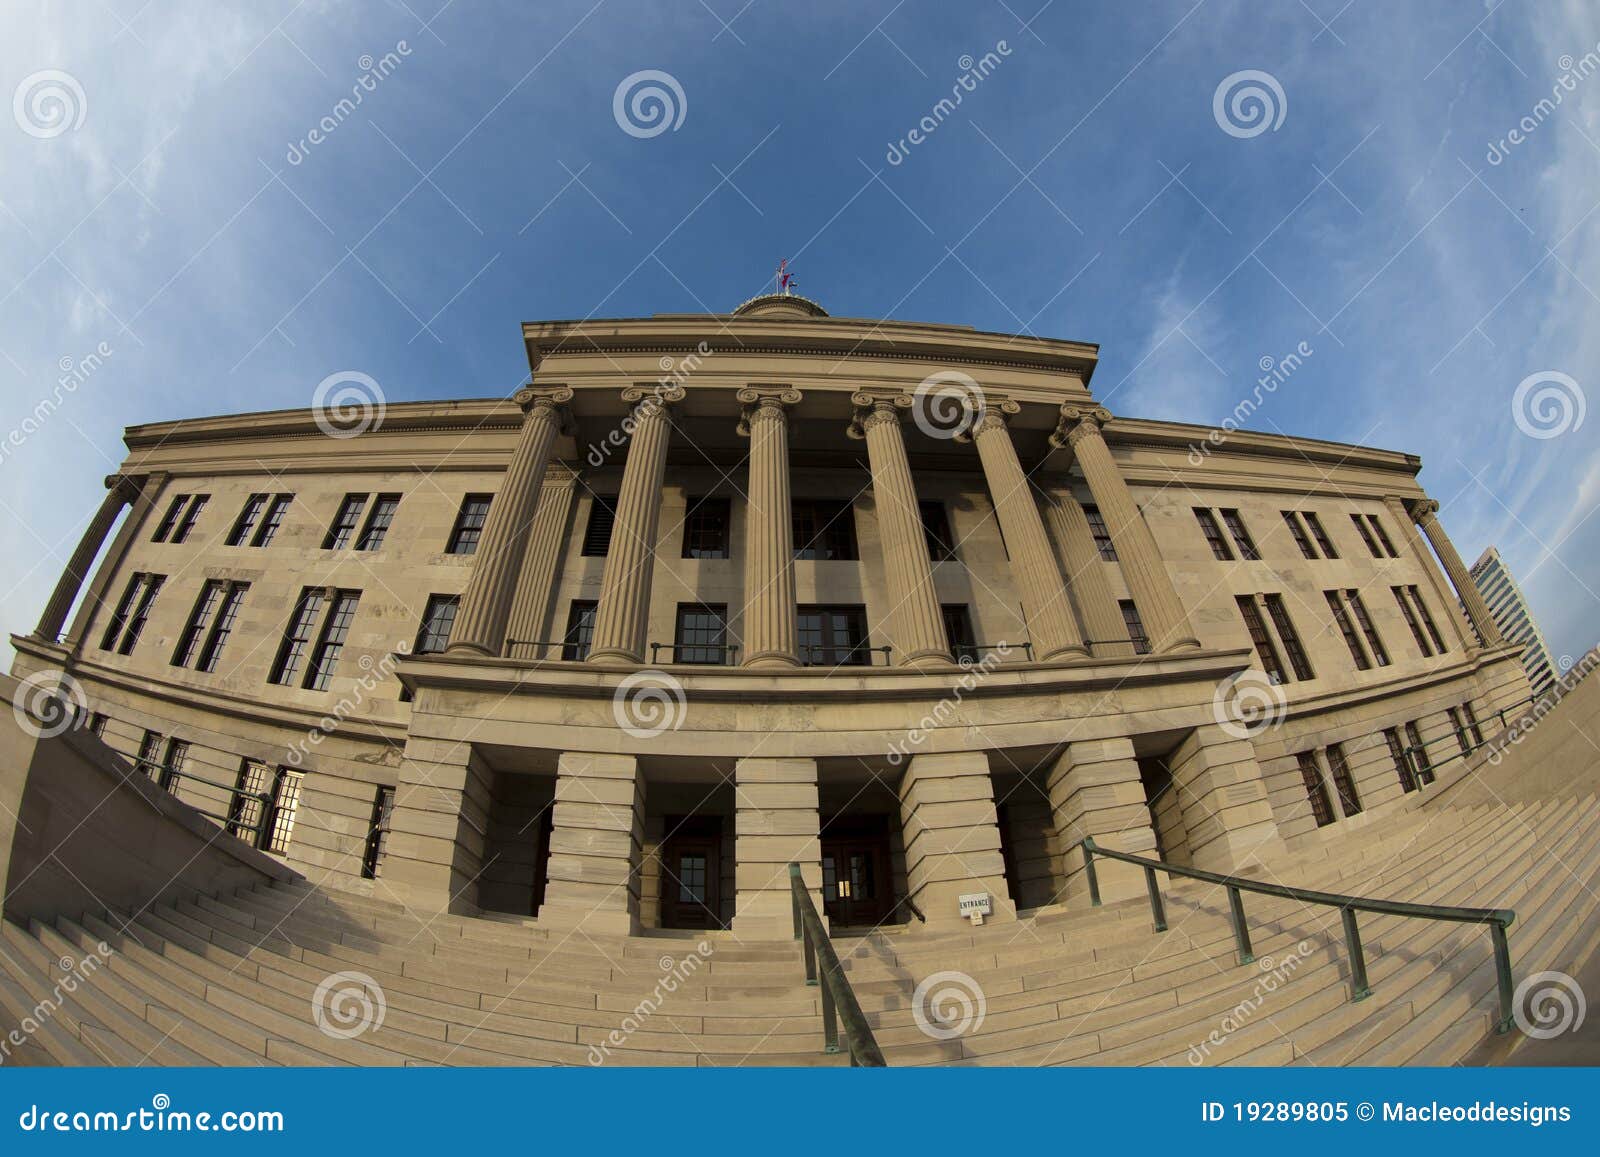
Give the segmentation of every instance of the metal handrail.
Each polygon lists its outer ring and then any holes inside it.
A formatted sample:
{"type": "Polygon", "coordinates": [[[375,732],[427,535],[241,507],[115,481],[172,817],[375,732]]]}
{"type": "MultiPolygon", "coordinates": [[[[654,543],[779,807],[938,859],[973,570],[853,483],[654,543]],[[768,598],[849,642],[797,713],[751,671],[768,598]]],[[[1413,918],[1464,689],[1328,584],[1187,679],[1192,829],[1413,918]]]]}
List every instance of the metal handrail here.
{"type": "Polygon", "coordinates": [[[1097,856],[1143,866],[1156,933],[1167,931],[1163,899],[1156,876],[1157,872],[1226,886],[1240,965],[1255,960],[1240,894],[1244,891],[1340,908],[1350,971],[1351,1002],[1361,1001],[1371,994],[1356,915],[1358,911],[1490,926],[1497,977],[1500,1015],[1495,1032],[1505,1034],[1513,1024],[1514,986],[1506,931],[1515,919],[1515,910],[1442,906],[1357,897],[1247,879],[1172,864],[1099,847],[1090,836],[1079,843],[1083,849],[1091,906],[1102,905],[1094,861],[1097,856]]]}
{"type": "MultiPolygon", "coordinates": [[[[258,834],[263,826],[267,813],[273,802],[271,794],[243,790],[238,787],[180,771],[173,771],[174,781],[163,789],[175,794],[174,789],[181,783],[192,781],[230,792],[233,800],[248,799],[260,802],[263,806],[262,818],[253,823],[224,814],[209,811],[191,803],[187,805],[200,814],[222,823],[229,829],[236,828],[258,834]]],[[[169,770],[163,762],[134,757],[131,761],[136,769],[144,771],[149,778],[158,779],[149,772],[164,772],[169,770]]]]}
{"type": "Polygon", "coordinates": [[[740,649],[740,644],[688,644],[651,642],[651,665],[658,664],[658,652],[664,649],[670,652],[670,662],[688,665],[729,665],[740,649]],[[716,652],[721,656],[716,663],[699,664],[693,661],[679,660],[678,651],[696,651],[716,652]]]}
{"type": "Polygon", "coordinates": [[[990,651],[1006,651],[1016,647],[1022,649],[1028,660],[1032,662],[1033,650],[1031,642],[1024,641],[1016,643],[1004,642],[993,644],[957,644],[952,647],[952,652],[960,665],[964,656],[970,656],[972,662],[981,662],[981,656],[990,651]]]}
{"type": "Polygon", "coordinates": [[[864,654],[868,657],[866,664],[853,664],[840,661],[829,661],[830,666],[872,665],[872,655],[881,652],[884,656],[884,664],[888,665],[893,648],[889,645],[877,647],[866,647],[858,645],[841,647],[822,644],[801,644],[797,649],[798,655],[803,665],[824,665],[812,662],[812,657],[817,654],[847,656],[864,654]]]}
{"type": "Polygon", "coordinates": [[[791,862],[788,866],[793,904],[794,938],[803,942],[807,986],[819,986],[826,1054],[836,1054],[841,1051],[839,1040],[839,1021],[843,1020],[845,1043],[852,1066],[886,1067],[886,1062],[857,999],[844,973],[839,959],[813,901],[802,880],[800,865],[791,862]]]}
{"type": "MultiPolygon", "coordinates": [[[[526,640],[506,639],[505,644],[505,657],[514,658],[512,649],[516,647],[537,647],[541,648],[558,647],[565,647],[572,644],[566,640],[526,640]]],[[[541,656],[535,656],[535,661],[543,661],[541,656]]]]}

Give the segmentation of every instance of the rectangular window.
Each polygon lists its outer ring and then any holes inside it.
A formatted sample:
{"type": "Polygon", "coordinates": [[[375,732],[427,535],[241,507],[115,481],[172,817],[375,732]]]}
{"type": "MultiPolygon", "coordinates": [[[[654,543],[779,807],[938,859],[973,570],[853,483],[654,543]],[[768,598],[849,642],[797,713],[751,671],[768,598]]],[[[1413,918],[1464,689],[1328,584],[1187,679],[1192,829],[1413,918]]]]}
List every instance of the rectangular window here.
{"type": "Polygon", "coordinates": [[[350,494],[344,498],[333,523],[330,527],[322,544],[324,550],[340,550],[349,545],[354,535],[367,501],[367,495],[350,494]]]}
{"type": "Polygon", "coordinates": [[[381,867],[391,826],[395,795],[395,788],[379,786],[377,790],[367,839],[364,852],[362,874],[364,878],[375,879],[381,874],[381,867]]]}
{"type": "Polygon", "coordinates": [[[1482,746],[1484,742],[1483,735],[1475,711],[1470,701],[1464,701],[1461,706],[1467,725],[1472,735],[1474,746],[1482,746]]]}
{"type": "Polygon", "coordinates": [[[251,543],[252,547],[265,548],[271,544],[281,526],[293,499],[293,495],[280,494],[272,496],[264,518],[256,531],[251,543]]]}
{"type": "Polygon", "coordinates": [[[1390,665],[1391,659],[1368,613],[1363,600],[1358,590],[1350,589],[1345,592],[1348,604],[1371,649],[1373,655],[1379,667],[1390,665]]]}
{"type": "Polygon", "coordinates": [[[679,604],[677,611],[674,658],[676,662],[686,664],[719,665],[728,663],[730,658],[727,648],[727,605],[679,604]]]}
{"type": "Polygon", "coordinates": [[[956,557],[953,537],[945,503],[933,500],[923,500],[918,503],[919,515],[930,559],[934,563],[951,560],[956,557]]]}
{"type": "Polygon", "coordinates": [[[1400,557],[1387,533],[1382,521],[1375,515],[1368,515],[1371,527],[1378,540],[1389,557],[1394,558],[1400,557]]]}
{"type": "Polygon", "coordinates": [[[1119,606],[1135,655],[1151,654],[1151,644],[1134,600],[1119,600],[1119,606]]]}
{"type": "Polygon", "coordinates": [[[117,650],[118,654],[126,656],[132,653],[147,622],[155,599],[167,576],[147,574],[139,597],[117,650]]]}
{"type": "Polygon", "coordinates": [[[1461,712],[1456,707],[1450,707],[1446,709],[1450,725],[1457,741],[1462,756],[1469,756],[1473,749],[1461,712]]]}
{"type": "Polygon", "coordinates": [[[302,791],[303,774],[280,767],[276,773],[272,793],[272,800],[265,826],[265,839],[261,849],[266,851],[281,854],[288,852],[302,791]]]}
{"type": "Polygon", "coordinates": [[[1264,671],[1275,684],[1282,684],[1288,681],[1281,663],[1277,649],[1261,617],[1259,609],[1252,595],[1236,596],[1236,602],[1264,671]]]}
{"type": "Polygon", "coordinates": [[[286,686],[291,685],[312,639],[315,626],[325,600],[324,588],[308,588],[302,590],[269,675],[269,683],[286,686]]]}
{"type": "Polygon", "coordinates": [[[1333,823],[1335,819],[1324,779],[1314,751],[1305,751],[1297,754],[1297,760],[1313,816],[1318,827],[1326,826],[1333,823]]]}
{"type": "Polygon", "coordinates": [[[92,712],[88,726],[90,731],[98,738],[103,740],[108,721],[107,715],[102,712],[92,712]]]}
{"type": "Polygon", "coordinates": [[[259,846],[262,836],[262,819],[265,813],[265,797],[269,783],[269,769],[265,764],[245,758],[242,764],[230,803],[227,830],[233,835],[259,846]]]}
{"type": "MultiPolygon", "coordinates": [[[[447,544],[447,554],[470,555],[476,552],[491,503],[491,495],[465,495],[447,544]]],[[[589,553],[586,544],[585,554],[589,553]]]]}
{"type": "Polygon", "coordinates": [[[1343,813],[1347,817],[1355,816],[1363,810],[1351,771],[1342,744],[1334,742],[1326,748],[1326,756],[1343,813]]]}
{"type": "Polygon", "coordinates": [[[854,560],[858,558],[852,505],[849,501],[809,499],[802,499],[792,502],[792,517],[795,558],[799,560],[854,560]]]}
{"type": "Polygon", "coordinates": [[[102,638],[100,649],[109,651],[115,647],[121,636],[135,602],[143,586],[146,575],[142,573],[135,573],[130,578],[112,614],[102,638]]]}
{"type": "Polygon", "coordinates": [[[162,543],[166,542],[176,526],[187,504],[188,496],[180,494],[175,496],[154,532],[151,541],[157,543],[162,543]]]}
{"type": "Polygon", "coordinates": [[[209,495],[202,494],[192,496],[186,509],[176,528],[171,535],[170,542],[178,544],[185,542],[193,529],[199,517],[209,500],[209,495]]]}
{"type": "Polygon", "coordinates": [[[1247,561],[1260,560],[1261,556],[1237,509],[1221,509],[1220,514],[1238,549],[1240,557],[1247,561]]]}
{"type": "Polygon", "coordinates": [[[1364,650],[1344,605],[1340,591],[1324,591],[1327,603],[1358,670],[1368,670],[1372,664],[1364,650]]]}
{"type": "Polygon", "coordinates": [[[1234,557],[1212,512],[1205,508],[1192,508],[1205,537],[1216,559],[1223,561],[1232,561],[1234,557]]]}
{"type": "Polygon", "coordinates": [[[1409,585],[1406,589],[1438,653],[1442,654],[1447,653],[1448,649],[1442,636],[1417,586],[1409,585]]]}
{"type": "Polygon", "coordinates": [[[1390,589],[1419,650],[1423,657],[1431,657],[1433,652],[1428,639],[1410,603],[1406,591],[1401,586],[1395,586],[1390,589]]]}
{"type": "Polygon", "coordinates": [[[413,650],[417,656],[443,652],[448,645],[461,598],[455,595],[431,595],[428,600],[413,650]]]}
{"type": "Polygon", "coordinates": [[[204,673],[214,672],[219,662],[222,651],[235,625],[245,593],[249,590],[249,584],[240,582],[229,583],[222,601],[221,607],[200,651],[196,669],[204,673]]]}
{"type": "Polygon", "coordinates": [[[1340,557],[1317,514],[1313,512],[1306,511],[1304,517],[1312,535],[1319,547],[1325,559],[1336,559],[1340,557]]]}
{"type": "Polygon", "coordinates": [[[562,659],[566,661],[586,661],[592,643],[598,602],[585,600],[574,600],[570,607],[568,621],[563,643],[562,659]]]}
{"type": "Polygon", "coordinates": [[[1265,594],[1263,601],[1277,631],[1295,675],[1298,680],[1308,680],[1314,677],[1313,669],[1281,596],[1277,594],[1265,594]]]}
{"type": "Polygon", "coordinates": [[[610,541],[613,531],[618,495],[591,495],[589,516],[581,551],[584,556],[603,557],[608,554],[610,541]]]}
{"type": "Polygon", "coordinates": [[[356,549],[360,551],[375,551],[381,549],[383,542],[397,512],[400,496],[392,494],[379,494],[375,500],[356,543],[356,549]]]}
{"type": "Polygon", "coordinates": [[[1422,740],[1418,726],[1415,722],[1408,722],[1404,726],[1415,768],[1415,775],[1418,786],[1425,786],[1433,783],[1435,778],[1427,752],[1422,740]]]}
{"type": "Polygon", "coordinates": [[[1416,790],[1417,786],[1409,759],[1399,732],[1397,728],[1387,728],[1382,732],[1404,794],[1416,790]]]}
{"type": "Polygon", "coordinates": [[[151,730],[144,730],[137,757],[137,769],[153,780],[157,779],[161,773],[160,759],[164,738],[161,734],[151,730]]]}
{"type": "Polygon", "coordinates": [[[326,690],[330,684],[358,604],[360,592],[341,590],[335,594],[319,640],[309,665],[303,686],[309,690],[326,690]]]}
{"type": "Polygon", "coordinates": [[[704,497],[689,499],[689,510],[684,523],[682,557],[698,559],[724,559],[730,556],[730,543],[731,503],[727,498],[704,497]]]}
{"type": "Polygon", "coordinates": [[[941,608],[941,615],[948,645],[955,660],[964,665],[976,662],[982,657],[977,649],[970,609],[967,604],[943,604],[941,608]]]}
{"type": "Polygon", "coordinates": [[[1352,513],[1350,516],[1370,554],[1375,558],[1383,557],[1379,546],[1363,516],[1358,513],[1352,513]]]}
{"type": "Polygon", "coordinates": [[[268,501],[269,495],[259,493],[252,495],[248,498],[225,541],[226,546],[238,546],[243,544],[255,527],[268,501]]]}
{"type": "Polygon", "coordinates": [[[1117,561],[1113,540],[1102,513],[1096,505],[1084,505],[1082,508],[1086,517],[1096,549],[1102,561],[1117,561]]]}
{"type": "Polygon", "coordinates": [[[1301,515],[1295,511],[1283,510],[1281,514],[1304,558],[1309,559],[1315,559],[1319,557],[1312,545],[1311,541],[1301,520],[1301,515]]]}
{"type": "Polygon", "coordinates": [[[799,606],[797,610],[799,649],[802,664],[810,666],[850,666],[870,664],[870,654],[866,648],[865,608],[858,606],[799,606]]]}
{"type": "Polygon", "coordinates": [[[219,580],[209,580],[203,585],[171,661],[172,666],[187,667],[196,654],[226,589],[227,584],[219,580]]]}
{"type": "Polygon", "coordinates": [[[190,744],[173,738],[167,745],[165,755],[157,782],[160,787],[169,792],[176,791],[187,756],[190,744]]]}

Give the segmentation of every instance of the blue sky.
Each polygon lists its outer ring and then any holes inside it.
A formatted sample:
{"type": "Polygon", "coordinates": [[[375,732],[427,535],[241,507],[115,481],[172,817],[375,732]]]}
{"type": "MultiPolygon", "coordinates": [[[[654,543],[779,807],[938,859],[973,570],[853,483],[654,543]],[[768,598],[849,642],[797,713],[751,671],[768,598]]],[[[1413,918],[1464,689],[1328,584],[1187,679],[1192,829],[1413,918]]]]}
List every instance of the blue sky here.
{"type": "Polygon", "coordinates": [[[725,310],[763,288],[778,257],[791,257],[801,290],[838,315],[947,322],[1101,343],[1095,390],[1116,413],[1218,423],[1253,389],[1262,359],[1313,351],[1248,425],[1411,451],[1463,557],[1496,542],[1527,589],[1556,654],[1577,655],[1600,639],[1600,414],[1576,424],[1600,380],[1600,76],[1582,65],[1600,56],[1600,12],[1592,3],[1154,0],[1148,3],[999,0],[781,4],[774,0],[507,4],[477,0],[220,4],[214,0],[9,0],[0,76],[14,115],[0,118],[0,411],[0,612],[8,629],[28,630],[121,453],[122,427],[158,419],[309,404],[315,385],[336,370],[369,373],[391,400],[507,394],[525,377],[520,320],[725,310]],[[612,109],[622,79],[645,69],[669,73],[682,91],[678,127],[647,137],[624,132],[612,109]],[[1217,120],[1213,98],[1226,78],[1246,69],[1271,75],[1274,128],[1217,120]],[[1516,387],[1533,374],[1561,374],[1568,415],[1516,422],[1516,387]],[[104,345],[102,364],[41,421],[27,421],[61,374],[104,345]],[[942,117],[933,109],[986,52],[998,62],[942,117]],[[394,61],[348,116],[335,109],[387,53],[394,61]],[[938,126],[891,164],[889,150],[930,114],[938,126]],[[338,123],[319,143],[306,137],[325,116],[338,123]]]}

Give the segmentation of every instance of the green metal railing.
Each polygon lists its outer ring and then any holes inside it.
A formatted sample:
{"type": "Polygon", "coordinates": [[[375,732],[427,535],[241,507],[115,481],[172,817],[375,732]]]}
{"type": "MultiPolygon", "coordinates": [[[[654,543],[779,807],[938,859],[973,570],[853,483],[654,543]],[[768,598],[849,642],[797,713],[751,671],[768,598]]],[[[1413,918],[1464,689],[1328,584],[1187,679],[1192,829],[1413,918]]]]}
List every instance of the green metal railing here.
{"type": "Polygon", "coordinates": [[[1516,917],[1512,909],[1453,907],[1364,898],[1250,880],[1167,863],[1099,847],[1091,837],[1081,840],[1092,907],[1101,903],[1095,860],[1098,856],[1143,867],[1156,933],[1168,929],[1157,872],[1226,886],[1240,965],[1255,960],[1241,894],[1248,892],[1339,908],[1341,914],[1350,974],[1350,1001],[1361,1001],[1371,994],[1356,913],[1363,912],[1490,926],[1497,977],[1500,1015],[1496,1025],[1496,1033],[1507,1033],[1513,1022],[1514,989],[1507,930],[1516,917]]]}
{"type": "Polygon", "coordinates": [[[886,1062],[857,999],[844,973],[839,959],[813,901],[802,880],[800,865],[791,862],[788,866],[793,904],[794,938],[803,942],[807,985],[819,987],[826,1053],[835,1054],[841,1051],[839,1032],[841,1021],[844,1029],[844,1049],[848,1050],[852,1066],[885,1067],[886,1062]]]}

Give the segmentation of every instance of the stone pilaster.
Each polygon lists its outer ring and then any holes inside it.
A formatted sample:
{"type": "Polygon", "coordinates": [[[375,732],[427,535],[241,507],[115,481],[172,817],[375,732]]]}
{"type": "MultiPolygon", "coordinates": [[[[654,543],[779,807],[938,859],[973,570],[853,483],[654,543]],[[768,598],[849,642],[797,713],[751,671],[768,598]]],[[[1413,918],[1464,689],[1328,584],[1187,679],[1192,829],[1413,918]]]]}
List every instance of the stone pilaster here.
{"type": "Polygon", "coordinates": [[[87,526],[46,604],[34,633],[36,637],[55,643],[63,630],[67,616],[101,549],[108,534],[125,507],[137,500],[146,480],[142,477],[116,474],[105,477],[107,493],[87,526]]]}
{"type": "Polygon", "coordinates": [[[475,903],[477,880],[482,870],[492,791],[492,774],[468,744],[415,735],[408,739],[400,769],[383,869],[383,888],[420,912],[470,911],[475,903]]]}
{"type": "Polygon", "coordinates": [[[1165,565],[1155,539],[1138,508],[1102,436],[1101,427],[1112,418],[1108,410],[1097,407],[1091,409],[1068,404],[1061,407],[1061,421],[1051,442],[1071,448],[1109,531],[1125,578],[1155,652],[1199,648],[1199,643],[1165,565]]]}
{"type": "Polygon", "coordinates": [[[633,405],[629,420],[633,425],[604,571],[589,662],[641,664],[647,641],[649,607],[665,467],[672,426],[669,409],[685,396],[682,387],[665,383],[651,388],[631,387],[623,392],[623,399],[633,405]]]}
{"type": "Polygon", "coordinates": [[[1392,516],[1406,550],[1415,559],[1427,578],[1427,584],[1435,596],[1435,603],[1429,604],[1431,610],[1449,621],[1457,644],[1465,650],[1477,646],[1477,640],[1459,600],[1454,597],[1452,588],[1403,501],[1396,497],[1385,498],[1385,505],[1392,516]]]}
{"type": "MultiPolygon", "coordinates": [[[[1156,858],[1157,842],[1132,742],[1126,738],[1070,742],[1048,774],[1048,790],[1064,857],[1065,899],[1070,903],[1087,903],[1088,895],[1083,850],[1075,846],[1087,837],[1112,850],[1156,858]]],[[[1143,869],[1103,858],[1097,861],[1097,877],[1101,898],[1104,903],[1145,893],[1143,869]]]]}
{"type": "Polygon", "coordinates": [[[1439,503],[1430,499],[1410,502],[1407,509],[1427,538],[1466,609],[1467,614],[1486,648],[1502,645],[1505,641],[1486,603],[1466,567],[1437,518],[1439,503]]]}
{"type": "Polygon", "coordinates": [[[913,481],[903,439],[901,412],[914,404],[910,395],[861,392],[851,397],[856,409],[849,431],[851,437],[866,441],[887,589],[893,601],[890,616],[894,660],[897,665],[939,667],[953,662],[935,589],[913,481]]]}
{"type": "Polygon", "coordinates": [[[1192,867],[1223,872],[1238,870],[1282,848],[1265,787],[1265,781],[1250,740],[1231,738],[1219,725],[1207,725],[1196,729],[1168,756],[1174,791],[1178,792],[1192,867]]]}
{"type": "Polygon", "coordinates": [[[963,921],[957,906],[960,894],[986,892],[991,896],[992,912],[985,921],[1012,921],[1017,917],[1006,881],[993,790],[986,756],[980,752],[916,754],[907,766],[899,788],[904,839],[908,894],[926,916],[929,928],[959,926],[963,921]]]}
{"type": "Polygon", "coordinates": [[[737,902],[733,929],[744,938],[781,939],[793,935],[792,906],[788,863],[799,863],[805,885],[822,912],[817,762],[807,758],[744,758],[735,765],[736,806],[735,879],[737,902]]]}
{"type": "MultiPolygon", "coordinates": [[[[532,521],[507,628],[507,641],[529,642],[547,638],[549,606],[557,569],[562,556],[576,488],[576,473],[569,467],[557,464],[547,467],[532,521]]],[[[511,651],[514,657],[549,658],[535,648],[519,647],[511,651]]]]}
{"type": "Polygon", "coordinates": [[[640,877],[646,784],[633,756],[565,751],[559,758],[545,900],[537,916],[542,924],[606,935],[635,935],[640,929],[640,877]]]}
{"type": "Polygon", "coordinates": [[[1043,661],[1089,656],[1068,601],[1067,592],[1028,480],[1021,467],[1005,419],[1020,410],[1019,404],[1009,399],[988,398],[969,435],[977,447],[984,474],[1011,559],[1012,574],[1021,599],[1035,659],[1043,661]]]}
{"type": "Polygon", "coordinates": [[[525,413],[520,436],[500,489],[491,504],[475,556],[472,573],[453,628],[449,651],[501,656],[512,605],[547,466],[557,436],[570,421],[564,406],[574,396],[568,388],[545,389],[526,387],[513,397],[525,413]]]}
{"type": "Polygon", "coordinates": [[[801,392],[790,388],[751,388],[740,390],[737,397],[745,406],[738,429],[751,440],[745,526],[744,606],[742,631],[743,665],[753,667],[793,667],[799,665],[793,561],[793,538],[786,407],[799,404],[801,392]]]}
{"type": "Polygon", "coordinates": [[[1061,552],[1068,588],[1084,624],[1089,650],[1097,657],[1131,657],[1134,653],[1132,642],[1127,640],[1127,627],[1116,601],[1084,510],[1072,494],[1062,489],[1047,493],[1045,509],[1048,521],[1061,552]]]}

